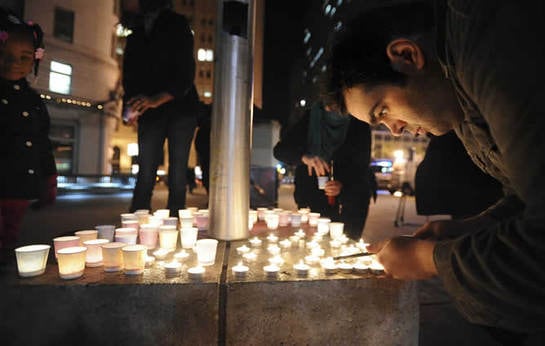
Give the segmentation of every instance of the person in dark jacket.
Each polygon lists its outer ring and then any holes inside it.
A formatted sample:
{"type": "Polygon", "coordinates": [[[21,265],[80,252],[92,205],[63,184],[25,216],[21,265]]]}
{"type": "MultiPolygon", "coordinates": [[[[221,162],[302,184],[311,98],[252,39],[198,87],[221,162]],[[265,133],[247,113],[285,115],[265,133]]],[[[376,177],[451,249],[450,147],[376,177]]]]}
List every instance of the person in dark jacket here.
{"type": "Polygon", "coordinates": [[[38,200],[34,205],[38,207],[55,202],[56,193],[56,168],[51,143],[48,137],[50,122],[49,114],[39,95],[29,85],[25,77],[35,68],[36,74],[39,61],[43,56],[42,31],[38,25],[24,23],[12,14],[0,8],[0,180],[0,249],[8,249],[14,246],[19,233],[24,214],[31,200],[38,200]]]}
{"type": "Polygon", "coordinates": [[[370,198],[372,194],[369,179],[371,136],[369,125],[356,119],[339,115],[335,113],[326,111],[321,103],[317,101],[292,128],[288,129],[274,148],[274,154],[275,158],[285,163],[296,166],[294,198],[299,208],[308,207],[314,212],[318,212],[324,216],[345,223],[345,233],[354,240],[361,237],[367,216],[370,198]],[[328,181],[324,189],[318,189],[317,176],[329,175],[333,173],[333,180],[328,181]]]}
{"type": "Polygon", "coordinates": [[[424,158],[418,166],[415,176],[415,199],[417,213],[421,215],[451,215],[453,219],[461,219],[475,215],[483,211],[503,197],[502,186],[498,181],[478,168],[471,160],[464,147],[454,132],[450,130],[447,134],[440,136],[429,135],[430,139],[424,158]]]}
{"type": "Polygon", "coordinates": [[[186,18],[169,9],[168,1],[160,0],[123,0],[123,7],[125,11],[123,20],[133,32],[128,36],[123,60],[123,79],[125,110],[130,116],[126,119],[129,123],[137,122],[139,151],[138,160],[139,169],[130,211],[141,209],[150,209],[151,198],[156,178],[156,172],[165,140],[168,139],[169,160],[168,177],[169,194],[167,207],[172,215],[177,215],[178,210],[185,208],[186,190],[186,173],[190,147],[197,121],[198,96],[194,84],[195,63],[193,55],[193,35],[186,18]]]}
{"type": "Polygon", "coordinates": [[[435,0],[435,10],[425,2],[399,5],[366,11],[345,26],[334,40],[328,62],[328,89],[333,107],[372,124],[383,123],[397,136],[406,130],[416,135],[427,133],[441,135],[454,130],[475,164],[502,184],[505,196],[480,214],[461,220],[443,220],[427,223],[411,237],[395,237],[369,247],[369,251],[375,251],[387,274],[399,279],[425,279],[438,275],[459,311],[470,321],[498,331],[502,344],[521,345],[545,330],[545,154],[545,118],[542,105],[545,94],[542,84],[545,79],[545,47],[541,33],[545,10],[543,1],[435,0]]]}

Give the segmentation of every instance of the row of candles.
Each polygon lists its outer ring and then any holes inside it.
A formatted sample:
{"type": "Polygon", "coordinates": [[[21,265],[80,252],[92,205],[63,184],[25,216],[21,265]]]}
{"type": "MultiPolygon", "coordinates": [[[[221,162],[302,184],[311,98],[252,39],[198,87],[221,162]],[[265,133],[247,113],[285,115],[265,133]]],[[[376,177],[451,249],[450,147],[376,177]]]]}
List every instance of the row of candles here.
{"type": "MultiPolygon", "coordinates": [[[[117,228],[113,225],[99,225],[93,230],[84,230],[75,232],[74,236],[57,237],[53,240],[55,256],[59,265],[59,276],[64,279],[74,279],[82,276],[85,268],[103,266],[106,272],[124,271],[128,275],[141,274],[146,266],[152,266],[157,258],[157,265],[163,267],[167,275],[180,275],[182,264],[192,255],[186,250],[191,249],[197,256],[197,266],[188,269],[189,278],[200,279],[205,274],[204,266],[214,264],[218,241],[213,239],[197,239],[198,231],[208,228],[208,211],[189,208],[179,211],[179,217],[169,217],[169,210],[157,210],[151,216],[146,209],[133,213],[121,214],[121,227],[117,228]],[[179,238],[183,249],[175,254],[179,238]],[[148,256],[148,251],[153,251],[153,256],[148,256]],[[171,260],[165,261],[168,256],[171,260]]],[[[261,208],[249,211],[249,229],[259,220],[264,220],[271,231],[289,223],[295,228],[308,221],[310,227],[317,227],[313,240],[305,241],[306,234],[301,228],[288,238],[281,240],[272,232],[266,239],[268,244],[267,250],[272,256],[263,270],[267,277],[276,277],[283,262],[280,249],[301,248],[309,249],[309,254],[292,267],[298,276],[307,276],[312,266],[319,264],[327,275],[337,272],[382,272],[382,266],[374,258],[360,260],[354,264],[343,262],[338,264],[330,257],[324,257],[325,251],[320,245],[325,235],[330,237],[329,246],[331,251],[343,255],[365,250],[365,245],[362,240],[357,245],[346,246],[349,240],[343,233],[343,223],[333,222],[307,209],[302,209],[294,213],[280,209],[261,208]]],[[[32,245],[16,249],[17,262],[20,276],[35,276],[44,273],[50,245],[32,245]]],[[[237,248],[237,252],[242,256],[241,262],[232,268],[233,274],[238,278],[243,278],[249,270],[249,265],[256,260],[259,251],[251,251],[262,247],[263,241],[257,237],[250,239],[248,244],[237,248]]]]}

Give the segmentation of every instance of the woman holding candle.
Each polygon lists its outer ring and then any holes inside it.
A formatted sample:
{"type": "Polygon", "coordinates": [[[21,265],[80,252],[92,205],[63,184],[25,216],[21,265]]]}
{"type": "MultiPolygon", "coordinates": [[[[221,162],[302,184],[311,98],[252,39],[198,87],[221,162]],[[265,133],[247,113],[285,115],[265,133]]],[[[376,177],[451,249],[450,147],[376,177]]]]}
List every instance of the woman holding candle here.
{"type": "Polygon", "coordinates": [[[18,236],[25,211],[30,204],[30,200],[38,200],[33,206],[40,207],[54,202],[56,197],[56,170],[51,143],[48,137],[50,119],[47,110],[40,97],[30,86],[26,78],[33,70],[36,76],[39,62],[43,57],[43,33],[38,25],[24,22],[0,8],[0,174],[0,249],[12,248],[18,236]]]}
{"type": "Polygon", "coordinates": [[[296,165],[294,198],[299,208],[308,207],[312,210],[335,221],[344,222],[347,234],[354,239],[360,238],[367,215],[371,191],[369,179],[369,170],[371,137],[370,126],[351,117],[343,116],[325,109],[321,102],[316,102],[292,128],[288,129],[274,148],[274,156],[279,160],[292,165],[296,165]],[[334,179],[328,180],[322,190],[318,185],[318,177],[330,175],[334,171],[334,179]]]}

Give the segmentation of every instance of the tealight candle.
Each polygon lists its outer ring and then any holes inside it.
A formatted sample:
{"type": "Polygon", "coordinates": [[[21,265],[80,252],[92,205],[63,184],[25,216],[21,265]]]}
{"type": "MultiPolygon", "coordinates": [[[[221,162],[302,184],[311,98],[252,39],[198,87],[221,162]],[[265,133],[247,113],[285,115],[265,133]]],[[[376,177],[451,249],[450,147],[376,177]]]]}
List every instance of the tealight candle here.
{"type": "Polygon", "coordinates": [[[284,262],[284,260],[281,256],[277,255],[278,256],[274,256],[270,258],[269,259],[269,263],[277,265],[282,265],[284,262]]]}
{"type": "Polygon", "coordinates": [[[329,242],[331,248],[336,249],[340,248],[342,244],[341,243],[340,241],[333,239],[335,240],[331,240],[330,243],[329,242]]]}
{"type": "Polygon", "coordinates": [[[306,235],[306,233],[301,229],[298,230],[298,231],[294,233],[294,235],[300,238],[304,238],[306,235]]]}
{"type": "Polygon", "coordinates": [[[316,227],[318,222],[318,218],[320,217],[320,213],[309,213],[308,216],[308,222],[309,226],[314,227],[316,227]]]}
{"type": "Polygon", "coordinates": [[[343,235],[344,227],[344,223],[340,222],[331,222],[329,225],[329,231],[331,239],[338,239],[343,235]]]}
{"type": "Polygon", "coordinates": [[[337,272],[337,266],[332,258],[331,257],[321,261],[321,266],[324,271],[325,274],[327,275],[331,275],[337,272]]]}
{"type": "Polygon", "coordinates": [[[278,255],[280,252],[280,247],[278,245],[274,244],[270,245],[269,245],[267,249],[270,254],[273,255],[278,255]]]}
{"type": "Polygon", "coordinates": [[[264,266],[263,269],[265,273],[268,278],[273,278],[277,276],[280,269],[276,264],[269,264],[271,265],[264,266]]]}
{"type": "Polygon", "coordinates": [[[328,218],[321,217],[317,219],[317,233],[321,235],[324,235],[329,233],[329,225],[331,221],[329,218],[328,218]]]}
{"type": "Polygon", "coordinates": [[[318,257],[324,256],[325,252],[325,250],[320,247],[316,247],[311,249],[311,255],[318,257]]]}
{"type": "Polygon", "coordinates": [[[168,262],[163,264],[163,267],[166,275],[172,275],[170,276],[178,275],[180,274],[182,265],[179,262],[175,261],[171,261],[173,262],[168,262]]]}
{"type": "Polygon", "coordinates": [[[103,264],[105,272],[115,272],[119,271],[123,269],[123,258],[122,249],[126,244],[118,242],[111,243],[107,243],[102,245],[103,264]]]}
{"type": "Polygon", "coordinates": [[[169,250],[161,248],[159,248],[159,249],[153,252],[153,254],[158,260],[162,260],[165,259],[170,252],[169,250]]]}
{"type": "Polygon", "coordinates": [[[166,249],[171,250],[175,250],[177,246],[178,240],[178,235],[179,233],[175,226],[165,226],[159,226],[159,241],[160,247],[166,249]]]}
{"type": "Polygon", "coordinates": [[[293,266],[294,269],[298,277],[299,276],[308,276],[309,270],[310,270],[310,266],[306,264],[301,260],[301,261],[293,266]]]}
{"type": "Polygon", "coordinates": [[[244,263],[240,262],[237,265],[232,267],[233,275],[234,273],[235,277],[241,278],[245,277],[249,270],[249,267],[242,264],[244,263]]]}
{"type": "Polygon", "coordinates": [[[244,245],[237,247],[237,249],[236,249],[238,254],[242,254],[247,253],[251,250],[250,249],[248,246],[244,245]]]}
{"type": "Polygon", "coordinates": [[[307,248],[311,249],[320,247],[320,244],[318,242],[314,241],[309,241],[311,242],[307,242],[306,245],[307,248]]]}
{"type": "Polygon", "coordinates": [[[268,242],[272,243],[276,243],[278,241],[278,237],[272,233],[268,235],[266,239],[267,239],[268,242]]]}
{"type": "Polygon", "coordinates": [[[355,263],[353,267],[355,272],[359,274],[365,274],[369,272],[369,266],[366,264],[362,262],[359,261],[355,263]]]}
{"type": "Polygon", "coordinates": [[[243,258],[248,261],[255,261],[257,257],[257,254],[253,252],[249,252],[242,255],[243,258]]]}
{"type": "Polygon", "coordinates": [[[286,249],[291,247],[292,246],[292,242],[288,239],[285,239],[279,242],[280,247],[286,249]]]}
{"type": "Polygon", "coordinates": [[[319,257],[312,255],[307,255],[309,256],[305,256],[305,262],[311,265],[312,265],[316,264],[320,262],[320,257],[319,257]]]}
{"type": "Polygon", "coordinates": [[[279,216],[278,214],[273,212],[274,213],[268,213],[265,217],[265,221],[269,230],[275,230],[278,228],[279,224],[279,216]]]}
{"type": "Polygon", "coordinates": [[[80,245],[84,243],[83,242],[88,240],[97,239],[98,231],[96,230],[80,230],[82,231],[78,231],[74,232],[74,235],[79,237],[80,239],[80,245]]]}
{"type": "Polygon", "coordinates": [[[80,277],[83,275],[85,267],[85,261],[87,249],[86,247],[69,247],[60,249],[57,253],[59,276],[63,279],[75,279],[80,277]]]}
{"type": "Polygon", "coordinates": [[[383,274],[384,272],[384,268],[382,264],[375,260],[371,262],[371,263],[369,266],[370,271],[374,274],[383,274]]]}
{"type": "Polygon", "coordinates": [[[181,262],[185,261],[190,255],[191,254],[187,253],[183,248],[182,250],[175,254],[174,253],[174,258],[176,261],[181,262]]]}
{"type": "Polygon", "coordinates": [[[122,248],[124,265],[124,273],[127,275],[138,275],[143,273],[145,267],[146,255],[147,247],[143,245],[139,244],[140,245],[129,245],[122,248]]]}
{"type": "Polygon", "coordinates": [[[203,278],[205,272],[205,268],[201,266],[196,266],[188,269],[188,274],[189,278],[195,280],[199,280],[203,278]]]}
{"type": "Polygon", "coordinates": [[[260,247],[262,244],[262,240],[257,237],[254,237],[250,239],[249,242],[252,247],[260,247]]]}
{"type": "Polygon", "coordinates": [[[363,251],[361,252],[367,252],[367,247],[369,244],[370,243],[366,243],[362,240],[364,239],[360,239],[358,243],[355,245],[361,250],[363,251]]]}
{"type": "Polygon", "coordinates": [[[353,269],[353,265],[349,263],[342,261],[342,262],[338,264],[338,268],[342,271],[340,272],[347,274],[352,273],[353,269]]]}

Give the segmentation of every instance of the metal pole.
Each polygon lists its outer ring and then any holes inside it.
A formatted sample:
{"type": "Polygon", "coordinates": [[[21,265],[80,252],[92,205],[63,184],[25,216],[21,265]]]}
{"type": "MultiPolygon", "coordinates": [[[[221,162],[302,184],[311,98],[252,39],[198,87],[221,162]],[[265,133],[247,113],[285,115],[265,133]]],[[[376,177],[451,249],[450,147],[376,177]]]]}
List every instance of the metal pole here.
{"type": "Polygon", "coordinates": [[[243,239],[248,237],[249,184],[250,178],[250,147],[253,100],[252,88],[254,19],[254,0],[246,0],[234,1],[218,0],[218,8],[215,56],[214,83],[214,101],[212,111],[210,184],[210,230],[214,237],[223,240],[243,239]]]}

